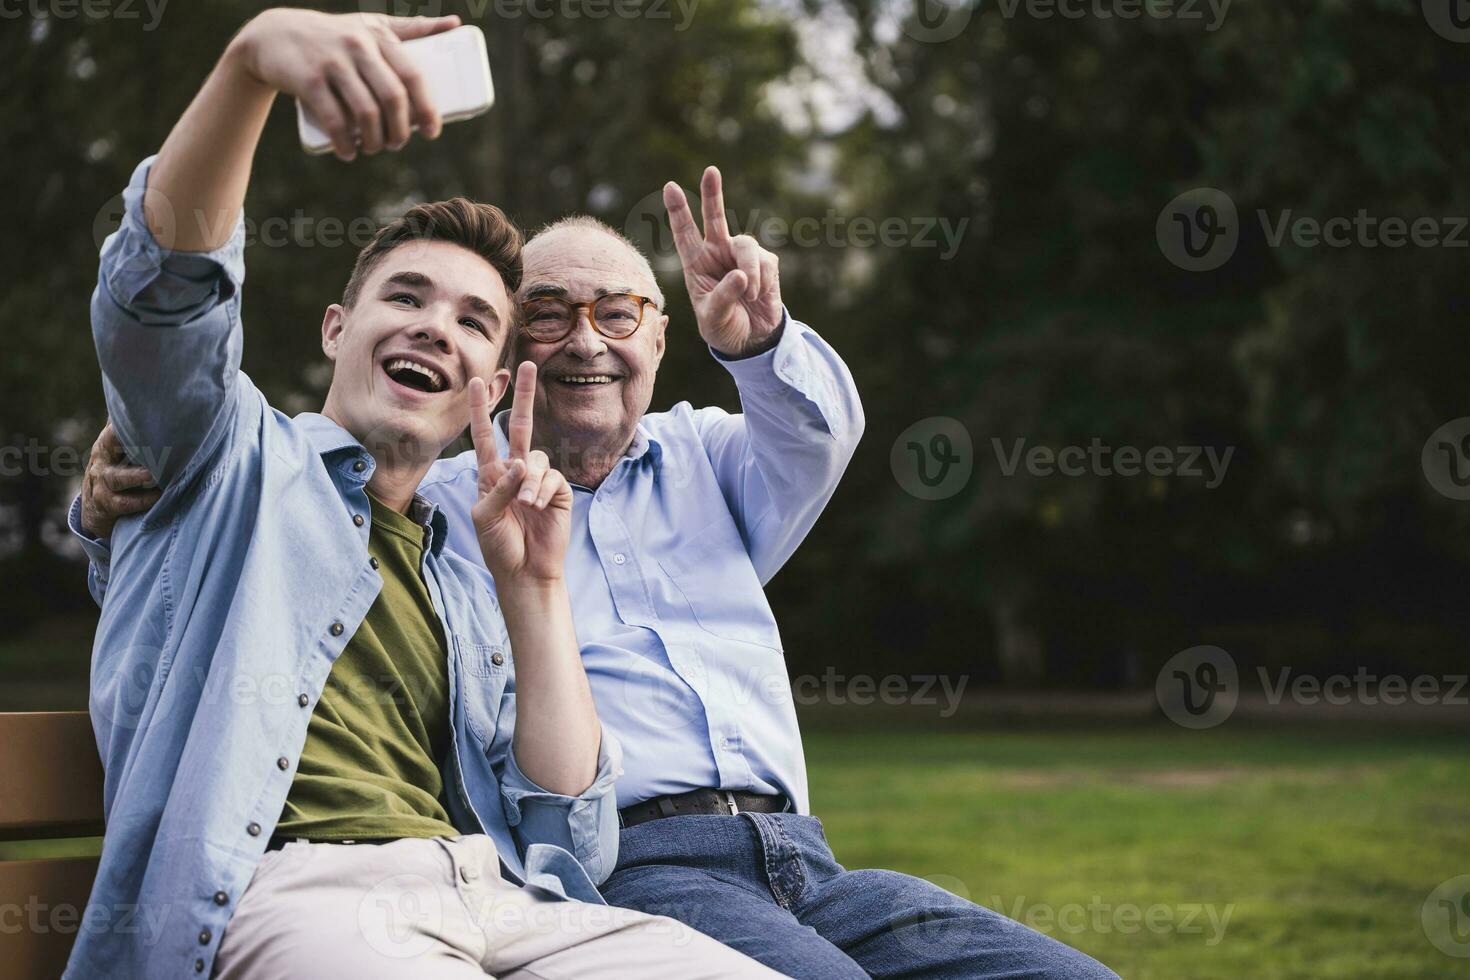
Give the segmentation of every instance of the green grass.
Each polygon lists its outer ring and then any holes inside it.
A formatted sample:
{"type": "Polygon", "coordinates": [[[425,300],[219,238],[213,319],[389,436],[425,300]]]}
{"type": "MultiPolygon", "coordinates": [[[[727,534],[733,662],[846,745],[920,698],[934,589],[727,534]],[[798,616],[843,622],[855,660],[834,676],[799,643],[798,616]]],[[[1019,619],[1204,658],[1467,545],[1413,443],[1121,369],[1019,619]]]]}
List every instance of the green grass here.
{"type": "Polygon", "coordinates": [[[1421,906],[1439,882],[1470,871],[1470,755],[1464,735],[1412,735],[1363,732],[1193,732],[1164,726],[1055,732],[807,732],[807,749],[814,807],[841,862],[848,867],[887,867],[926,877],[981,904],[1009,913],[1102,960],[1128,980],[1182,980],[1186,978],[1439,978],[1470,975],[1470,959],[1452,959],[1431,945],[1421,926],[1421,906]]]}
{"type": "MultiPolygon", "coordinates": [[[[1470,959],[1451,959],[1430,944],[1420,923],[1421,906],[1438,883],[1470,871],[1470,740],[1465,733],[1409,734],[1339,723],[1254,731],[1234,723],[1203,733],[1160,725],[1070,722],[1065,730],[1041,730],[1038,722],[1001,724],[978,709],[947,720],[943,732],[922,730],[934,722],[876,708],[803,712],[813,804],[840,859],[847,867],[886,867],[917,874],[1031,924],[1101,959],[1129,980],[1470,977],[1470,959]]],[[[23,640],[0,642],[0,710],[85,708],[90,627],[61,623],[23,640]]],[[[0,845],[0,858],[97,852],[97,840],[0,845]]]]}

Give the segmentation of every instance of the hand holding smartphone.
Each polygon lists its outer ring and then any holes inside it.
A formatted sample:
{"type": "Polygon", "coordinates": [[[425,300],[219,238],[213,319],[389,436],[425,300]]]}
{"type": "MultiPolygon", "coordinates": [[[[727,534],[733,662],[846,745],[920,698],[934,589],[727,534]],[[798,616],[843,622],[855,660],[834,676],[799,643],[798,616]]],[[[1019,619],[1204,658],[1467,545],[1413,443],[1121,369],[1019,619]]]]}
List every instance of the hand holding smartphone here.
{"type": "MultiPolygon", "coordinates": [[[[485,38],[478,26],[466,25],[445,32],[402,42],[402,48],[421,72],[431,100],[445,123],[471,118],[485,112],[494,104],[494,93],[485,38]]],[[[308,109],[297,99],[298,130],[303,148],[310,154],[323,154],[333,150],[331,139],[318,125],[308,109]]]]}

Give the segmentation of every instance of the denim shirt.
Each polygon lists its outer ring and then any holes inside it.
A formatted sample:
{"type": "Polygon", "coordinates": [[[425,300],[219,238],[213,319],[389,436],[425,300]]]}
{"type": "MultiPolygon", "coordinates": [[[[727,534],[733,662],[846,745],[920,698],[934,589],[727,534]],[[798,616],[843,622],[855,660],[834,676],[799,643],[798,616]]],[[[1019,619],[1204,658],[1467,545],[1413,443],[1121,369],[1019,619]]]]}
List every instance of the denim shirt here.
{"type": "MultiPolygon", "coordinates": [[[[596,490],[576,486],[566,574],[582,657],[600,718],[622,743],[625,775],[616,783],[619,805],[703,787],[786,794],[798,812],[809,812],[804,755],[781,638],[763,589],[805,538],[829,500],[862,434],[865,419],[853,379],[839,356],[814,330],[786,315],[778,344],[763,354],[741,359],[716,358],[737,384],[742,412],[679,403],[670,411],[643,415],[629,448],[596,490]]],[[[437,462],[418,490],[450,517],[449,544],[488,577],[468,519],[477,489],[474,452],[437,462]]],[[[495,425],[501,454],[506,452],[504,411],[495,425]]]]}
{"type": "MultiPolygon", "coordinates": [[[[91,316],[109,412],[123,444],[150,470],[164,492],[148,515],[120,522],[111,542],[113,569],[93,650],[90,709],[104,770],[105,837],[99,870],[65,977],[207,975],[232,911],[246,888],[284,805],[311,717],[335,659],[355,633],[382,586],[368,555],[367,490],[375,462],[350,434],[322,415],[283,416],[240,371],[243,219],[226,245],[211,254],[171,253],[157,245],[141,216],[149,160],[138,167],[126,192],[123,226],[105,242],[91,316]]],[[[450,521],[421,498],[410,513],[431,535],[421,568],[446,638],[451,720],[450,754],[442,761],[449,814],[462,832],[489,834],[510,876],[556,894],[600,903],[594,885],[610,873],[616,860],[617,817],[612,786],[620,771],[618,745],[604,731],[596,781],[578,798],[549,793],[520,772],[511,749],[515,709],[513,658],[503,619],[483,573],[445,547],[450,521]]]]}

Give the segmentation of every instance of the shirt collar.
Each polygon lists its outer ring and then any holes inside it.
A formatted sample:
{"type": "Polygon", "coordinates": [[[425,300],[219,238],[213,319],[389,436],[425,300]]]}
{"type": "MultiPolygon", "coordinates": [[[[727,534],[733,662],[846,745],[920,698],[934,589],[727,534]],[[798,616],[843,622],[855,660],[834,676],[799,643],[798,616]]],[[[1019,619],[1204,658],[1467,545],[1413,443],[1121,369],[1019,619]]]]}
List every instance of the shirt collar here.
{"type": "MultiPolygon", "coordinates": [[[[337,472],[350,483],[365,486],[372,477],[376,464],[370,453],[344,428],[323,414],[307,412],[295,416],[293,422],[307,437],[326,465],[337,472]]],[[[447,519],[436,504],[416,493],[411,501],[407,516],[428,531],[430,552],[437,558],[447,539],[447,519]]]]}
{"type": "MultiPolygon", "coordinates": [[[[657,468],[661,466],[663,455],[662,445],[640,421],[636,427],[630,446],[624,454],[624,458],[635,460],[647,455],[651,463],[657,468]]],[[[508,443],[507,428],[510,409],[505,409],[496,414],[494,421],[494,428],[498,455],[504,457],[508,455],[508,443]]]]}
{"type": "Polygon", "coordinates": [[[437,504],[416,493],[409,506],[408,517],[425,528],[428,536],[427,545],[432,555],[438,558],[447,540],[447,518],[439,509],[437,504]]]}

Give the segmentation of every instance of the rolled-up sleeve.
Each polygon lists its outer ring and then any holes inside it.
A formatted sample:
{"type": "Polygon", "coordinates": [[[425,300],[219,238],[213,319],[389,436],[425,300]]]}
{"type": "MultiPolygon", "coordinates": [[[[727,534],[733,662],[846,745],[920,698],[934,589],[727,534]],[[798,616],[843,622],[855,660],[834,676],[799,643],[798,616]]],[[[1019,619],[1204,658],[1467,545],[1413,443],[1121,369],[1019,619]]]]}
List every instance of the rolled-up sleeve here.
{"type": "MultiPolygon", "coordinates": [[[[242,347],[239,313],[244,271],[244,215],[238,215],[231,236],[221,248],[205,253],[174,252],[161,247],[152,233],[143,207],[152,157],[138,165],[124,194],[121,226],[103,243],[98,283],[92,302],[92,325],[109,413],[130,458],[147,468],[165,492],[195,476],[224,442],[230,428],[242,347]]],[[[153,215],[156,224],[207,220],[209,216],[166,213],[153,215]]]]}
{"type": "Polygon", "coordinates": [[[740,529],[749,554],[763,585],[773,577],[808,533],[835,490],[863,432],[865,421],[860,398],[850,371],[833,348],[809,327],[784,313],[781,338],[772,349],[751,357],[731,359],[710,350],[736,382],[743,411],[734,416],[718,408],[702,408],[695,413],[700,435],[732,515],[740,529]]]}
{"type": "Polygon", "coordinates": [[[73,501],[67,515],[67,525],[72,534],[79,543],[89,561],[87,584],[89,591],[97,604],[101,607],[106,591],[110,566],[111,551],[109,539],[92,537],[83,530],[81,523],[81,498],[80,493],[73,501]]]}
{"type": "Polygon", "coordinates": [[[620,744],[604,726],[602,730],[596,777],[582,794],[571,796],[548,791],[527,777],[517,764],[513,749],[506,754],[500,787],[506,820],[523,850],[537,843],[553,844],[565,849],[575,856],[594,883],[600,883],[610,875],[616,864],[619,828],[614,784],[622,772],[620,744]]]}

